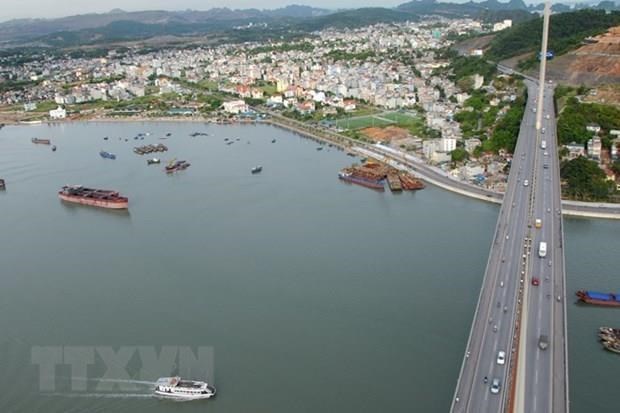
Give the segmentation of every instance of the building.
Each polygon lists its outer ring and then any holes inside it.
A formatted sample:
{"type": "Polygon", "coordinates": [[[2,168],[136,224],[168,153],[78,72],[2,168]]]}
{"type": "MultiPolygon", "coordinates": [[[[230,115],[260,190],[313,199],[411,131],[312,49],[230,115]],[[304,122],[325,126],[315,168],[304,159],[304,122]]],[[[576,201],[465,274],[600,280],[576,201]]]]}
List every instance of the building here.
{"type": "Polygon", "coordinates": [[[34,102],[30,102],[28,103],[24,103],[24,111],[28,112],[33,111],[37,109],[37,104],[34,102]]]}
{"type": "Polygon", "coordinates": [[[65,109],[60,106],[58,106],[58,108],[54,110],[50,110],[49,113],[50,118],[56,120],[61,119],[65,119],[67,114],[65,109]]]}
{"type": "Polygon", "coordinates": [[[601,128],[598,124],[589,124],[586,126],[586,130],[595,134],[597,134],[600,132],[601,128]]]}
{"type": "Polygon", "coordinates": [[[568,151],[568,159],[570,160],[575,159],[581,156],[585,156],[586,155],[586,151],[585,150],[584,145],[575,143],[575,142],[570,143],[572,144],[564,145],[564,146],[568,151]]]}
{"type": "Polygon", "coordinates": [[[243,113],[248,111],[248,105],[242,100],[235,100],[233,101],[225,102],[223,103],[223,107],[224,111],[228,113],[235,114],[243,113]]]}
{"type": "Polygon", "coordinates": [[[449,138],[445,137],[441,139],[440,144],[440,151],[445,152],[450,152],[456,149],[456,139],[454,138],[449,138]]]}
{"type": "Polygon", "coordinates": [[[494,32],[503,30],[511,27],[512,25],[512,20],[510,19],[506,19],[501,22],[495,23],[493,26],[493,30],[494,32]]]}
{"type": "Polygon", "coordinates": [[[481,140],[477,138],[471,138],[466,140],[465,140],[464,144],[465,150],[469,153],[473,153],[473,152],[477,147],[481,146],[481,140]]]}
{"type": "Polygon", "coordinates": [[[473,89],[476,90],[480,89],[483,86],[484,82],[484,77],[478,74],[474,74],[476,75],[473,75],[473,89]]]}
{"type": "Polygon", "coordinates": [[[596,137],[595,138],[589,139],[587,145],[587,153],[589,157],[596,160],[600,160],[601,159],[601,155],[602,143],[600,138],[596,137]]]}
{"type": "Polygon", "coordinates": [[[610,154],[613,160],[615,161],[620,159],[620,137],[616,138],[611,141],[611,152],[610,154]]]}

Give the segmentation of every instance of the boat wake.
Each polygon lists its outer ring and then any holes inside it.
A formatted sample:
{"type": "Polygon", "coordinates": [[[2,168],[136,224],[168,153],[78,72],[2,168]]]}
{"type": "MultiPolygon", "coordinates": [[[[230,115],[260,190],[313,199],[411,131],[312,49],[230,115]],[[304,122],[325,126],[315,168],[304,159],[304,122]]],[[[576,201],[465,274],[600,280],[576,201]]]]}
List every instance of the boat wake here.
{"type": "Polygon", "coordinates": [[[53,397],[80,398],[89,398],[112,399],[144,399],[153,397],[152,393],[77,393],[48,393],[43,395],[53,397]]]}

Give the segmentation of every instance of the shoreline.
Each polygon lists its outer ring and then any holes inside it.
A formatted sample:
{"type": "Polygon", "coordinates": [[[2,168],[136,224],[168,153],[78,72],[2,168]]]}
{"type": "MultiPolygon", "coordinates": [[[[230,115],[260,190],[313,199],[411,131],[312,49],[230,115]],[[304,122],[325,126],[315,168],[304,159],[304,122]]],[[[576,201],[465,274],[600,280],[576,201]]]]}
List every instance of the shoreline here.
{"type": "MultiPolygon", "coordinates": [[[[284,129],[297,134],[305,138],[333,145],[344,151],[349,151],[366,156],[371,156],[394,166],[402,165],[430,184],[448,191],[477,200],[498,205],[502,203],[503,194],[479,187],[463,181],[457,181],[442,174],[435,168],[412,156],[392,149],[388,147],[380,147],[356,141],[340,135],[336,135],[340,140],[328,138],[317,133],[291,124],[300,122],[293,120],[281,121],[273,116],[267,119],[253,120],[239,120],[227,122],[214,122],[211,118],[147,117],[108,118],[110,117],[77,119],[68,119],[60,121],[43,121],[35,123],[15,122],[5,123],[5,126],[22,126],[45,125],[51,126],[66,123],[100,123],[131,122],[138,123],[159,122],[182,123],[204,123],[210,125],[230,125],[237,124],[256,125],[263,124],[284,129]],[[342,140],[348,141],[350,145],[346,145],[342,140]]],[[[562,200],[562,214],[570,217],[620,220],[620,204],[616,204],[567,200],[562,200]]],[[[332,136],[334,132],[329,131],[332,136]]]]}

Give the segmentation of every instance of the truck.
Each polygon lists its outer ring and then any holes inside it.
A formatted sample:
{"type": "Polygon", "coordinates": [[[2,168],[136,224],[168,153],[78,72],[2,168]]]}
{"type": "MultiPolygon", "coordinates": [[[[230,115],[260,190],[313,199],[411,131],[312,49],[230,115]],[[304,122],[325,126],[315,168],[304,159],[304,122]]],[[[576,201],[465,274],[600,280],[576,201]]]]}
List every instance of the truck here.
{"type": "Polygon", "coordinates": [[[541,142],[541,149],[545,150],[547,146],[546,142],[547,141],[543,140],[541,142]]]}
{"type": "Polygon", "coordinates": [[[542,336],[541,334],[538,341],[538,345],[541,350],[546,350],[548,347],[549,343],[548,336],[543,334],[542,336]]]}
{"type": "Polygon", "coordinates": [[[540,258],[544,258],[546,256],[547,252],[547,243],[542,241],[539,244],[539,249],[538,253],[540,258]]]}

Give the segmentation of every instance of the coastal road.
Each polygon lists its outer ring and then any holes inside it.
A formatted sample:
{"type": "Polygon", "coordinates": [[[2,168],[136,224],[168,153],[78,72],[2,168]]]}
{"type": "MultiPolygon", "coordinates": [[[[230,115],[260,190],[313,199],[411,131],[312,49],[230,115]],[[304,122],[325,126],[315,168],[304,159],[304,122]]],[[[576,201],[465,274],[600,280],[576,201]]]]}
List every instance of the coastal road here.
{"type": "MultiPolygon", "coordinates": [[[[260,108],[252,108],[257,111],[268,114],[271,118],[269,122],[289,129],[302,134],[333,143],[343,148],[350,149],[356,147],[393,160],[403,164],[415,172],[429,183],[460,194],[494,203],[501,204],[505,194],[500,193],[453,178],[443,170],[428,164],[420,157],[405,153],[386,146],[369,144],[341,135],[327,128],[318,127],[286,117],[276,112],[260,108]]],[[[591,203],[568,201],[563,201],[562,211],[567,215],[596,217],[612,219],[620,219],[620,204],[591,203]]]]}
{"type": "Polygon", "coordinates": [[[529,238],[532,211],[534,203],[533,180],[537,178],[532,172],[536,163],[535,114],[532,110],[536,99],[536,84],[526,81],[528,88],[528,99],[509,176],[507,190],[501,207],[478,303],[451,409],[454,412],[503,412],[510,401],[516,363],[518,328],[521,311],[523,289],[527,279],[527,268],[530,262],[531,242],[529,238]],[[491,391],[491,384],[495,378],[500,382],[500,389],[496,394],[491,391]],[[503,363],[497,358],[500,351],[505,352],[505,359],[503,363]]]}

